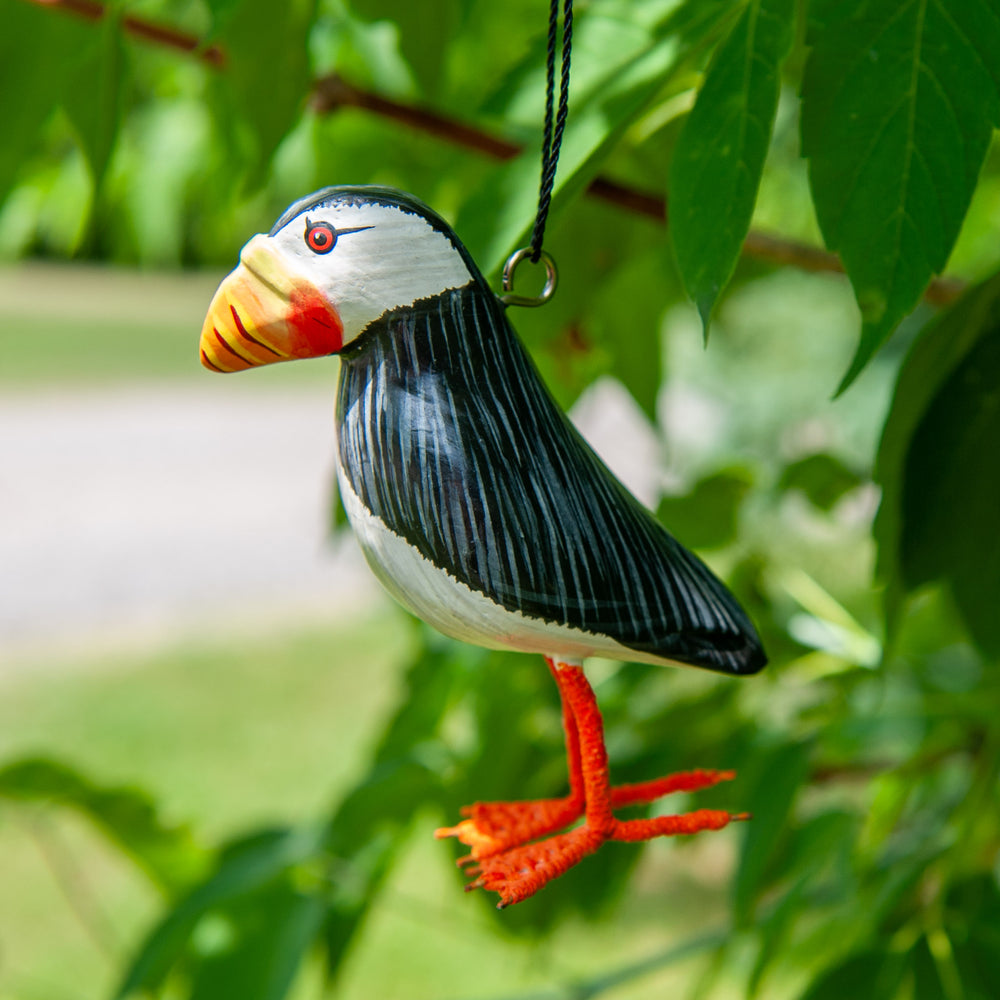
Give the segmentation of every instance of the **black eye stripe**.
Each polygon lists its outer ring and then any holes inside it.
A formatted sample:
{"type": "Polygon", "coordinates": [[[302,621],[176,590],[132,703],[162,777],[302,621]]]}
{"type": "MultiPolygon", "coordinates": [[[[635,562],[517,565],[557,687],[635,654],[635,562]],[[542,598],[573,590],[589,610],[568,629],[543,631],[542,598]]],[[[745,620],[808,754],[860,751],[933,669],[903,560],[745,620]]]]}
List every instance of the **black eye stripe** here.
{"type": "Polygon", "coordinates": [[[335,246],[340,236],[359,232],[373,228],[369,226],[352,227],[337,229],[329,223],[324,221],[313,222],[306,216],[304,239],[307,245],[314,253],[321,254],[329,253],[335,246]]]}

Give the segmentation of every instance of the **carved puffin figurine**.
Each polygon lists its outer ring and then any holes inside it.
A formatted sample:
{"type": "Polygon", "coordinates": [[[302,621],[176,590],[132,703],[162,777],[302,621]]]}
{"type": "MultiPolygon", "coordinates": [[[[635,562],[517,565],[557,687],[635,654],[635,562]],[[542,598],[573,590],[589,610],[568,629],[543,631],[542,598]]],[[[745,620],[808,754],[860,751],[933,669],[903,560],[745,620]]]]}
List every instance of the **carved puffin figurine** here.
{"type": "Polygon", "coordinates": [[[501,907],[523,900],[609,840],[632,841],[719,828],[748,815],[708,809],[647,819],[619,820],[612,808],[651,801],[671,792],[697,790],[734,777],[733,771],[691,771],[633,785],[611,787],[601,716],[581,662],[590,655],[657,664],[689,665],[738,676],[756,673],[767,662],[753,625],[731,594],[706,566],[678,543],[608,470],[557,406],[507,319],[506,310],[448,224],[416,199],[391,188],[342,186],[323,189],[291,205],[267,235],[254,235],[211,303],[201,336],[201,362],[213,371],[230,372],[280,361],[338,354],[342,360],[336,410],[339,486],[348,518],[373,572],[402,605],[449,636],[483,646],[544,655],[562,695],[570,790],[565,799],[474,804],[456,826],[436,831],[469,845],[470,886],[498,891],[501,907]]]}

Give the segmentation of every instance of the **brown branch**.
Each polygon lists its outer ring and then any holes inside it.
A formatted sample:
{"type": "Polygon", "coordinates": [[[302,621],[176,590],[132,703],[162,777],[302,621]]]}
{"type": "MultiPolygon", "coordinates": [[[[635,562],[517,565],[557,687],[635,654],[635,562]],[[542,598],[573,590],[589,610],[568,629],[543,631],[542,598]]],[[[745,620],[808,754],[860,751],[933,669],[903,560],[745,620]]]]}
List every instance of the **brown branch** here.
{"type": "MultiPolygon", "coordinates": [[[[520,144],[485,131],[460,120],[429,109],[401,102],[354,86],[335,73],[314,81],[310,104],[317,114],[329,114],[343,107],[358,108],[440,139],[445,142],[504,161],[518,156],[524,149],[520,144]]],[[[751,230],[741,251],[748,257],[811,272],[845,273],[839,257],[823,249],[796,241],[751,230]]],[[[124,29],[135,37],[194,55],[216,69],[224,69],[226,54],[216,46],[204,46],[197,37],[127,14],[122,21],[124,29]]],[[[587,194],[629,212],[667,224],[668,206],[663,196],[622,184],[604,176],[598,176],[588,185],[587,194]]],[[[954,302],[966,288],[965,282],[948,276],[932,279],[925,292],[925,299],[933,305],[944,306],[954,302]]],[[[106,14],[106,6],[98,0],[26,0],[39,5],[67,10],[91,20],[99,20],[106,14]]]]}
{"type": "MultiPolygon", "coordinates": [[[[329,114],[343,107],[352,107],[365,110],[441,139],[446,142],[505,161],[515,158],[524,150],[520,144],[484,131],[459,120],[428,109],[398,102],[354,86],[335,73],[314,81],[311,106],[319,114],[329,114]]],[[[666,222],[666,204],[663,198],[618,183],[605,177],[596,177],[587,190],[590,195],[660,222],[666,222]]]]}
{"type": "Polygon", "coordinates": [[[359,108],[441,139],[448,143],[504,161],[517,157],[523,149],[519,144],[491,134],[455,119],[427,109],[404,104],[354,86],[337,74],[331,74],[314,81],[310,105],[317,114],[324,115],[334,112],[343,107],[359,108]]]}
{"type": "MultiPolygon", "coordinates": [[[[195,56],[215,68],[224,68],[226,61],[225,53],[215,45],[206,46],[195,36],[131,15],[124,15],[122,19],[123,28],[131,35],[154,44],[175,49],[195,56]]],[[[27,0],[37,5],[65,10],[91,21],[101,21],[107,13],[107,6],[97,0],[27,0]]]]}
{"type": "MultiPolygon", "coordinates": [[[[503,160],[513,159],[523,151],[522,146],[440,113],[396,101],[354,86],[335,73],[315,81],[311,105],[318,114],[328,114],[342,107],[360,108],[459,146],[503,160]]],[[[752,230],[744,241],[743,252],[749,257],[810,272],[845,273],[839,256],[818,247],[752,230]]],[[[666,224],[668,217],[667,201],[662,196],[621,184],[603,176],[597,176],[587,187],[588,194],[630,212],[666,224]]],[[[936,305],[947,305],[959,297],[964,290],[966,283],[954,278],[939,278],[932,281],[924,294],[928,301],[936,305]]]]}

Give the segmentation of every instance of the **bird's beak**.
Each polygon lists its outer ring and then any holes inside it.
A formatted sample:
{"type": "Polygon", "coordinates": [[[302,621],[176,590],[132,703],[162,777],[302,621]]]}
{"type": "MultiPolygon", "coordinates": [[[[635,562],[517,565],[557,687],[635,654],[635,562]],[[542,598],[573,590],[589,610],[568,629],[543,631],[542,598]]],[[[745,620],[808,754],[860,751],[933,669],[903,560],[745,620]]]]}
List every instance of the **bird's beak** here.
{"type": "Polygon", "coordinates": [[[231,372],[281,361],[335,354],[343,345],[343,326],[337,311],[311,282],[293,273],[265,236],[257,235],[243,248],[238,267],[225,278],[213,297],[201,334],[200,351],[202,364],[213,371],[231,372]]]}

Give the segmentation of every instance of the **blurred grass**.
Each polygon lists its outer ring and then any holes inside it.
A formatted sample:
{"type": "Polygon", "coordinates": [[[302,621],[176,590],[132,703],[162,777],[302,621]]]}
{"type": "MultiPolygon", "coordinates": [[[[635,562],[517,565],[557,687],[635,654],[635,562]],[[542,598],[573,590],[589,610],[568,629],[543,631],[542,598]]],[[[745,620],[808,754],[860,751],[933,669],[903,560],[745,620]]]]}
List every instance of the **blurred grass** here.
{"type": "Polygon", "coordinates": [[[381,620],[344,627],[284,632],[223,642],[191,639],[175,647],[81,669],[72,661],[50,663],[36,674],[25,670],[5,680],[0,708],[0,759],[36,752],[72,758],[79,767],[109,783],[146,783],[168,814],[194,819],[199,830],[213,838],[237,826],[300,818],[313,814],[350,780],[364,761],[365,733],[392,698],[395,675],[408,650],[406,628],[387,628],[381,620]],[[296,731],[294,743],[287,740],[289,731],[296,731]]]}
{"type": "MultiPolygon", "coordinates": [[[[319,817],[363,770],[370,744],[396,695],[398,673],[410,649],[404,619],[382,617],[331,629],[304,629],[229,641],[189,640],[170,649],[114,659],[82,672],[72,660],[46,664],[44,671],[10,674],[0,682],[0,760],[39,754],[63,757],[102,783],[135,783],[152,792],[168,820],[190,823],[198,836],[213,842],[256,826],[319,817]]],[[[401,865],[393,872],[346,967],[338,996],[350,998],[558,996],[551,984],[608,972],[688,939],[692,928],[712,927],[724,920],[726,887],[737,837],[733,832],[699,841],[655,844],[614,923],[573,923],[550,937],[531,941],[509,932],[491,915],[492,898],[464,896],[452,862],[454,845],[435,842],[430,833],[442,817],[419,815],[401,865]]],[[[108,995],[121,957],[158,913],[159,900],[149,885],[83,821],[49,809],[0,808],[0,999],[95,1000],[108,995]]],[[[615,1000],[642,1000],[689,981],[696,957],[616,989],[615,1000]]],[[[296,997],[321,996],[319,971],[313,966],[303,976],[296,997]]]]}
{"type": "MultiPolygon", "coordinates": [[[[0,269],[0,386],[32,388],[41,385],[63,385],[84,380],[90,385],[154,378],[206,378],[211,374],[202,369],[198,357],[198,341],[204,316],[223,273],[143,272],[86,264],[29,262],[0,269]]],[[[321,377],[330,382],[329,365],[295,365],[294,379],[321,377]]],[[[243,378],[285,378],[286,366],[278,365],[242,373],[243,378]]]]}
{"type": "Polygon", "coordinates": [[[29,263],[0,270],[0,344],[5,362],[0,367],[0,381],[34,384],[75,379],[99,380],[192,374],[198,371],[197,340],[207,304],[222,275],[145,274],[92,266],[29,263]]]}
{"type": "MultiPolygon", "coordinates": [[[[195,641],[82,670],[72,659],[5,676],[0,687],[0,761],[27,755],[46,755],[69,760],[101,783],[138,785],[151,792],[170,821],[190,821],[198,837],[211,842],[249,827],[316,817],[361,772],[376,723],[393,698],[396,674],[407,651],[407,630],[373,620],[334,630],[308,630],[221,642],[195,641]]],[[[86,925],[108,923],[114,941],[133,943],[158,906],[154,891],[81,821],[52,811],[2,808],[0,814],[0,997],[32,995],[15,984],[34,981],[54,998],[105,996],[113,968],[86,933],[86,925]],[[86,909],[98,909],[104,918],[78,920],[54,876],[60,868],[86,909]]]]}

